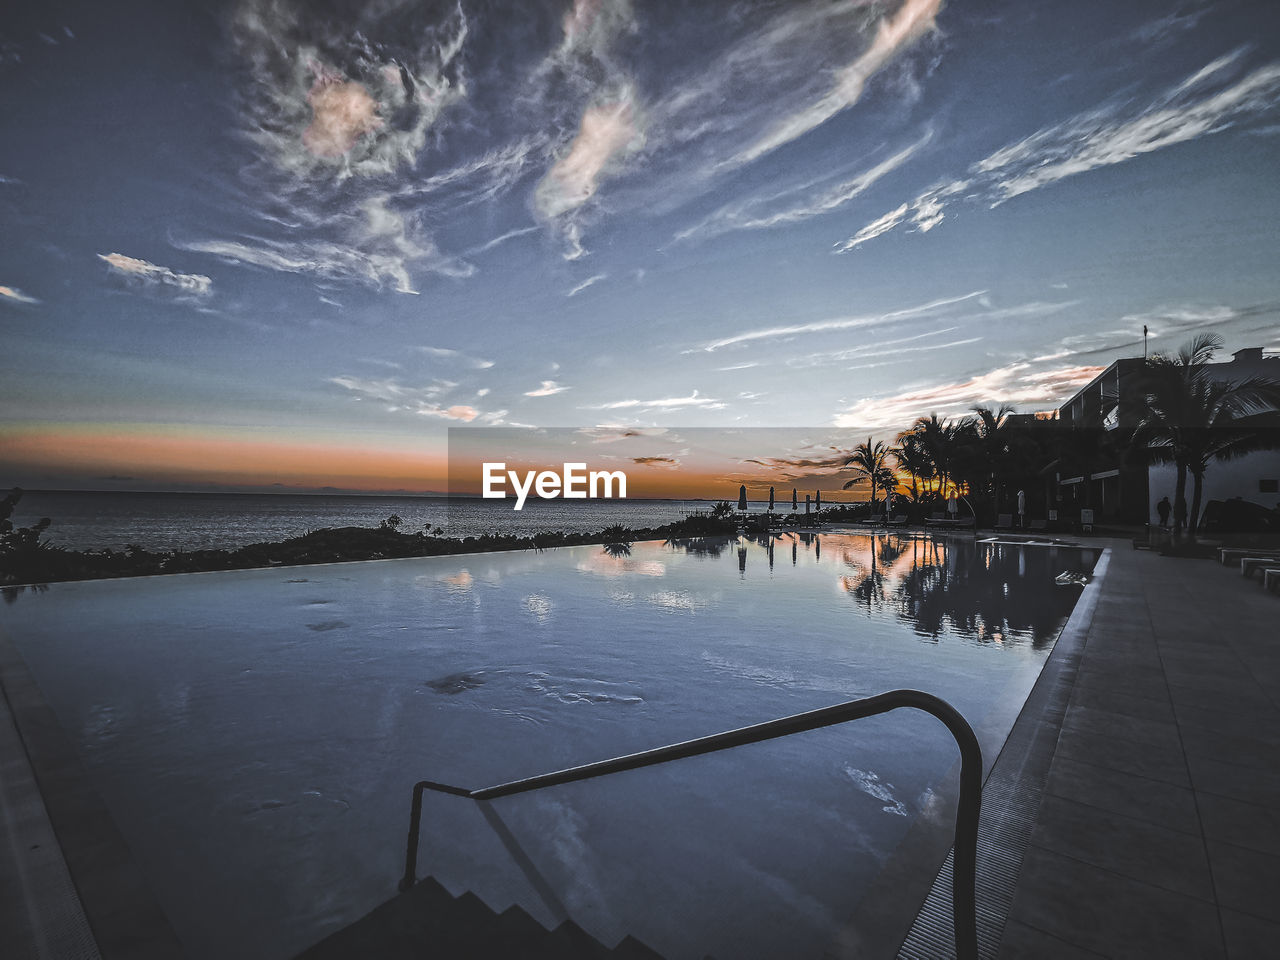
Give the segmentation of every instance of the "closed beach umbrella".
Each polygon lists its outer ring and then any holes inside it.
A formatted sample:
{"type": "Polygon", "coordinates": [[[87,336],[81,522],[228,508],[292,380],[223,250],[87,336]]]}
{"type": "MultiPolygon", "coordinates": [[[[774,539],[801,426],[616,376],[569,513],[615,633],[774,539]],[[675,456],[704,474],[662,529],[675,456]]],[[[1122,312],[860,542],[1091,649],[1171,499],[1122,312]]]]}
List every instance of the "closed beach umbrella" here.
{"type": "Polygon", "coordinates": [[[748,507],[747,502],[747,493],[745,484],[740,486],[740,491],[738,501],[738,509],[742,511],[746,511],[748,507]]]}
{"type": "Polygon", "coordinates": [[[770,512],[774,509],[775,499],[775,490],[772,485],[769,489],[769,495],[768,508],[770,512]]]}
{"type": "Polygon", "coordinates": [[[795,512],[798,508],[797,492],[795,488],[793,488],[792,505],[793,512],[795,512]]]}
{"type": "Polygon", "coordinates": [[[820,489],[815,492],[815,510],[821,510],[821,500],[820,489]]]}

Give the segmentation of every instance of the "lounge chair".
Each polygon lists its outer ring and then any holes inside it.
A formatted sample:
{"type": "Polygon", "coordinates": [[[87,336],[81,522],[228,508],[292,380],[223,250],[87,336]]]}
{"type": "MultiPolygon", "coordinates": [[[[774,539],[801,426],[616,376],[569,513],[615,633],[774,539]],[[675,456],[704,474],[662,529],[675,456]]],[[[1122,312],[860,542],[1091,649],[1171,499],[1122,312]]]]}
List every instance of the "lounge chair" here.
{"type": "Polygon", "coordinates": [[[1280,550],[1269,549],[1256,547],[1221,547],[1218,552],[1220,562],[1224,565],[1235,565],[1243,558],[1251,558],[1270,557],[1280,562],[1280,550]]]}
{"type": "Polygon", "coordinates": [[[1242,576],[1251,579],[1255,571],[1273,568],[1280,566],[1280,559],[1275,556],[1247,556],[1240,558],[1240,565],[1242,576]]]}
{"type": "Polygon", "coordinates": [[[926,521],[926,526],[951,528],[954,527],[973,527],[975,523],[973,516],[957,519],[935,519],[931,518],[926,521]]]}
{"type": "Polygon", "coordinates": [[[1002,513],[997,515],[996,525],[994,529],[1013,529],[1013,514],[1002,513]]]}
{"type": "Polygon", "coordinates": [[[886,521],[886,526],[902,526],[906,525],[908,518],[906,514],[897,514],[890,520],[886,521]]]}

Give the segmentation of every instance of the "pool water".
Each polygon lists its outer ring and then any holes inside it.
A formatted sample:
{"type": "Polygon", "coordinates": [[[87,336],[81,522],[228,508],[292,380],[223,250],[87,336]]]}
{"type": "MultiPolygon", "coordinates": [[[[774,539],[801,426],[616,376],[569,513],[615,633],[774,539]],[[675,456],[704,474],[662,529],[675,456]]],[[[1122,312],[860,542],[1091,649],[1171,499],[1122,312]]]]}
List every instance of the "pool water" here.
{"type": "MultiPolygon", "coordinates": [[[[647,543],[60,584],[6,594],[0,625],[18,646],[192,958],[286,958],[393,896],[402,865],[411,785],[424,778],[475,788],[737,727],[902,687],[923,689],[950,701],[977,729],[988,764],[994,759],[1081,589],[1054,576],[1092,570],[1097,551],[899,534],[823,533],[769,539],[647,543]]],[[[672,958],[817,956],[843,937],[860,901],[915,824],[937,828],[936,858],[919,866],[933,875],[950,841],[949,805],[956,791],[956,746],[939,722],[918,712],[898,711],[852,724],[481,805],[460,798],[427,794],[419,868],[457,893],[470,888],[498,911],[515,901],[549,925],[566,915],[609,945],[629,933],[672,958]]]]}

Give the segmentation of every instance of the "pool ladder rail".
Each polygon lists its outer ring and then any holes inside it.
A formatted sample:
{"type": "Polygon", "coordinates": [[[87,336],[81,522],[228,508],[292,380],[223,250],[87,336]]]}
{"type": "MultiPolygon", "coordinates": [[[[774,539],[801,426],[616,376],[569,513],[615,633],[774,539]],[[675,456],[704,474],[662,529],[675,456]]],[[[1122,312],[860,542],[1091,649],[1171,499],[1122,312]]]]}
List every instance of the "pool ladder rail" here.
{"type": "Polygon", "coordinates": [[[960,784],[955,821],[952,884],[952,914],[957,960],[978,960],[976,909],[976,849],[981,798],[982,758],[976,735],[962,715],[944,700],[922,691],[901,689],[670,745],[473,790],[423,779],[413,786],[404,875],[398,887],[405,892],[415,885],[423,796],[426,790],[478,800],[489,800],[613,774],[805,732],[906,708],[923,710],[943,722],[957,743],[961,759],[960,784]]]}

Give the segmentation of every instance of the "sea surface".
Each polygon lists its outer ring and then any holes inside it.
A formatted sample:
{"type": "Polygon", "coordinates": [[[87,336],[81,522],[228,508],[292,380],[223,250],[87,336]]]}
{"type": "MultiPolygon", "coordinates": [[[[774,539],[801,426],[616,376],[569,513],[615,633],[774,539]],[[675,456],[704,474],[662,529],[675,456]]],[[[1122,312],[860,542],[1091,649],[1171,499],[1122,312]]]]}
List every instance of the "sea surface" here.
{"type": "MultiPolygon", "coordinates": [[[[513,510],[513,500],[451,499],[440,497],[394,496],[27,491],[18,504],[13,517],[16,526],[28,526],[47,516],[52,522],[45,535],[50,542],[71,549],[123,549],[132,544],[150,550],[232,549],[254,543],[279,541],[319,529],[349,526],[376,526],[392,515],[401,517],[400,531],[411,533],[438,528],[455,537],[501,534],[529,535],[550,531],[588,534],[616,524],[631,528],[652,527],[680,520],[691,513],[710,510],[713,501],[679,500],[528,500],[521,511],[513,510]]],[[[767,502],[749,503],[750,513],[767,510],[767,502]]]]}

